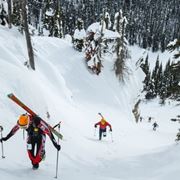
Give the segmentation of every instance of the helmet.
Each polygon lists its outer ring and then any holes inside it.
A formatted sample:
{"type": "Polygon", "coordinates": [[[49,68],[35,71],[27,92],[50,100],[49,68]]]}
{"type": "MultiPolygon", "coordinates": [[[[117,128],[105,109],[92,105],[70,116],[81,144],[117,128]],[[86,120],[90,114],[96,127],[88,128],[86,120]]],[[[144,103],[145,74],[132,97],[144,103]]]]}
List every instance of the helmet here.
{"type": "Polygon", "coordinates": [[[101,120],[102,125],[103,123],[104,125],[106,121],[103,117],[101,120]]]}
{"type": "Polygon", "coordinates": [[[26,114],[22,114],[19,118],[17,122],[17,124],[18,124],[20,128],[27,128],[27,127],[29,123],[29,116],[26,114]]]}

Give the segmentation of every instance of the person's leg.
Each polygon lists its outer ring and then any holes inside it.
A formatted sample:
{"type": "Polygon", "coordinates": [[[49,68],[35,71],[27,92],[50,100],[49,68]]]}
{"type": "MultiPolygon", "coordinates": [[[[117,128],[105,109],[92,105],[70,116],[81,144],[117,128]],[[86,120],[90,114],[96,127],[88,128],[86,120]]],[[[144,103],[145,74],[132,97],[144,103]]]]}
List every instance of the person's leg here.
{"type": "Polygon", "coordinates": [[[42,142],[41,142],[42,144],[41,148],[39,150],[40,155],[42,160],[46,159],[45,158],[45,146],[46,136],[44,135],[42,135],[42,142]]]}
{"type": "Polygon", "coordinates": [[[106,137],[106,129],[103,129],[103,137],[106,137]]]}
{"type": "Polygon", "coordinates": [[[101,140],[102,136],[102,129],[100,127],[99,132],[99,140],[101,140]]]}
{"type": "Polygon", "coordinates": [[[45,144],[46,136],[45,135],[41,135],[41,136],[37,138],[36,145],[37,143],[37,149],[35,159],[35,163],[38,164],[39,164],[45,155],[45,144]]]}
{"type": "Polygon", "coordinates": [[[32,137],[28,137],[27,140],[27,150],[30,161],[31,159],[32,164],[34,164],[35,158],[34,149],[35,151],[35,142],[33,138],[32,137]]]}

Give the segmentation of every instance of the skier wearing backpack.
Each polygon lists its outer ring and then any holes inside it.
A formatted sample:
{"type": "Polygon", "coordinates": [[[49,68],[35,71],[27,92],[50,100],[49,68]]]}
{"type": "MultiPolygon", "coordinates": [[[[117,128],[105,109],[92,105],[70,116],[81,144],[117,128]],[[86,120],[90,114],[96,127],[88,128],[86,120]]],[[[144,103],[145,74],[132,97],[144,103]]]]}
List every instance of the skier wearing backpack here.
{"type": "Polygon", "coordinates": [[[99,124],[99,140],[103,139],[102,138],[102,134],[104,138],[105,136],[106,138],[106,129],[108,125],[110,129],[110,131],[112,131],[112,127],[111,126],[104,118],[101,113],[97,113],[101,116],[101,120],[94,125],[94,126],[96,129],[99,124]]]}
{"type": "Polygon", "coordinates": [[[61,148],[59,144],[56,141],[52,133],[46,124],[42,121],[40,117],[26,114],[22,114],[19,118],[16,125],[13,127],[7,136],[0,139],[0,142],[8,140],[11,137],[20,129],[26,130],[27,132],[27,150],[30,161],[31,160],[33,167],[33,169],[37,169],[39,166],[39,164],[44,157],[45,159],[45,146],[46,134],[48,135],[56,149],[59,151],[61,148]]]}

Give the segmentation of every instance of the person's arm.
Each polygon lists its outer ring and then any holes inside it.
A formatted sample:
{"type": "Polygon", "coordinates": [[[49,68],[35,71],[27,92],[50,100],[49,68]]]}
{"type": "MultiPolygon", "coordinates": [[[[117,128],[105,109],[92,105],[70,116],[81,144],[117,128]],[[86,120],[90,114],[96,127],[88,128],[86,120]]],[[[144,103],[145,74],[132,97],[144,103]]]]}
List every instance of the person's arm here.
{"type": "Polygon", "coordinates": [[[100,126],[100,122],[99,122],[94,125],[95,129],[99,124],[100,126]]]}
{"type": "Polygon", "coordinates": [[[111,132],[112,130],[112,126],[107,122],[106,121],[107,125],[108,126],[109,126],[111,132]]]}
{"type": "Polygon", "coordinates": [[[9,139],[11,137],[19,130],[19,126],[16,124],[7,135],[7,136],[2,138],[1,140],[0,138],[0,142],[5,141],[9,139]]]}
{"type": "Polygon", "coordinates": [[[57,142],[53,134],[51,133],[53,132],[49,132],[52,134],[49,136],[53,144],[58,151],[62,148],[61,147],[57,142]]]}
{"type": "Polygon", "coordinates": [[[61,147],[56,141],[55,137],[54,136],[46,124],[44,124],[41,120],[39,127],[44,133],[45,134],[47,134],[55,147],[58,151],[62,148],[61,147]]]}

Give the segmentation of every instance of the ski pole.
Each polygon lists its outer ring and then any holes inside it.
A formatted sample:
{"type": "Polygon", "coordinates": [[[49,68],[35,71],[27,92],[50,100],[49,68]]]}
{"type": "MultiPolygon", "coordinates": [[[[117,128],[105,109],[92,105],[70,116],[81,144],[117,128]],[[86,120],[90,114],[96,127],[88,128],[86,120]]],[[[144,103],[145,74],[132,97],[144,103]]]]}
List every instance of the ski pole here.
{"type": "Polygon", "coordinates": [[[23,128],[23,141],[25,138],[25,130],[23,128]]]}
{"type": "Polygon", "coordinates": [[[110,130],[111,138],[112,143],[113,141],[112,130],[111,132],[110,130]]]}
{"type": "Polygon", "coordinates": [[[60,122],[53,126],[53,130],[54,129],[60,125],[61,124],[61,120],[60,122]]]}
{"type": "MultiPolygon", "coordinates": [[[[3,141],[1,143],[2,154],[2,158],[5,158],[4,154],[3,141]]],[[[0,126],[1,138],[2,140],[3,135],[2,134],[3,128],[4,127],[0,126]]]]}
{"type": "MultiPolygon", "coordinates": [[[[59,151],[57,149],[57,153],[56,164],[56,173],[55,178],[57,178],[58,172],[58,166],[59,162],[58,164],[59,160],[59,151]]],[[[58,126],[58,130],[60,133],[60,123],[62,122],[59,122],[58,126]]],[[[59,144],[59,137],[58,139],[58,146],[59,144]]]]}
{"type": "Polygon", "coordinates": [[[94,130],[94,136],[96,136],[96,127],[94,130]]]}

